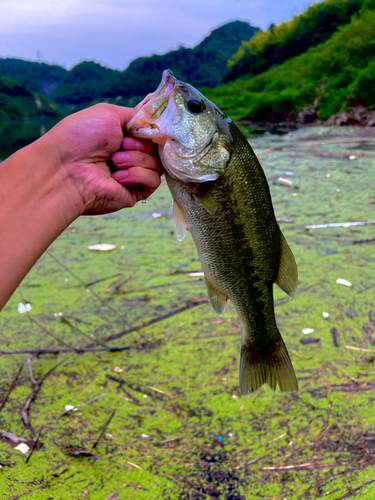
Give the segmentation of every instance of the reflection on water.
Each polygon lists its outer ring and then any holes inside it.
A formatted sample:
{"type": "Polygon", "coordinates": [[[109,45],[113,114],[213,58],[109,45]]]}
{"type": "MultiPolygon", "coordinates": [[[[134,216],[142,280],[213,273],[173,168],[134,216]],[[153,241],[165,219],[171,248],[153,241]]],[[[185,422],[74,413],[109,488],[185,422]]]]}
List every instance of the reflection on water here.
{"type": "Polygon", "coordinates": [[[60,119],[48,120],[42,120],[44,121],[38,120],[22,121],[0,122],[0,161],[9,156],[19,149],[29,144],[37,139],[44,134],[57,123],[60,119]]]}

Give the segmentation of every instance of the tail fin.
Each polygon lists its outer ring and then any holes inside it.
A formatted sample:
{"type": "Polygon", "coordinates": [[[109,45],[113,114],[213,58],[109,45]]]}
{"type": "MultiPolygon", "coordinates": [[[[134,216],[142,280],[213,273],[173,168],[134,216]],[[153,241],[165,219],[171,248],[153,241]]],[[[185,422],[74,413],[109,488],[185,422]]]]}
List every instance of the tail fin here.
{"type": "Polygon", "coordinates": [[[259,350],[245,338],[245,342],[242,346],[241,351],[240,374],[240,389],[242,394],[254,392],[264,384],[268,384],[273,391],[278,383],[281,392],[293,392],[298,390],[298,383],[296,377],[288,352],[280,334],[278,339],[272,344],[270,344],[268,349],[259,350]]]}

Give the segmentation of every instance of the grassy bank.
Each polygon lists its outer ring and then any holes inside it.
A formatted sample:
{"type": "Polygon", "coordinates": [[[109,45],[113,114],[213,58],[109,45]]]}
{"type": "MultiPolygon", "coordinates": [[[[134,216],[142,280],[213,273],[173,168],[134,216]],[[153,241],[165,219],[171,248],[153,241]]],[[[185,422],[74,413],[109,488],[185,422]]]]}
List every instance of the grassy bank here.
{"type": "Polygon", "coordinates": [[[29,375],[26,354],[2,354],[0,358],[1,379],[0,406],[22,363],[24,367],[0,414],[0,429],[44,444],[25,456],[4,439],[0,440],[0,481],[4,498],[104,500],[116,490],[120,499],[280,499],[350,498],[372,499],[375,493],[374,473],[375,435],[373,420],[374,369],[373,358],[375,322],[373,303],[375,284],[374,226],[305,230],[311,224],[373,219],[375,140],[355,131],[342,132],[332,129],[312,129],[283,136],[263,136],[252,141],[257,151],[276,148],[260,158],[270,181],[276,215],[295,220],[281,225],[294,252],[299,268],[300,285],[293,301],[277,289],[275,299],[277,320],[288,347],[301,386],[298,395],[274,393],[265,387],[250,397],[238,396],[238,375],[241,331],[237,316],[231,305],[221,319],[208,307],[203,277],[188,275],[201,269],[191,237],[179,244],[173,231],[171,198],[165,185],[145,204],[110,216],[81,218],[65,231],[33,269],[0,316],[2,350],[53,349],[112,346],[129,348],[121,352],[56,353],[39,355],[29,361],[35,381],[43,383],[28,412],[31,428],[25,428],[20,414],[34,387],[29,375]],[[118,247],[109,253],[90,252],[86,246],[99,243],[114,243],[118,247]],[[290,188],[278,184],[276,179],[286,171],[292,172],[290,188]],[[31,312],[22,314],[17,312],[18,303],[31,303],[31,312]],[[339,277],[353,282],[351,288],[335,284],[339,277]],[[77,411],[64,415],[65,405],[80,406],[77,411]],[[305,327],[316,330],[307,336],[300,333],[305,327]],[[300,342],[313,337],[318,341],[306,345],[300,342]],[[348,350],[348,344],[364,351],[348,350]],[[334,144],[320,144],[329,138],[334,144]]]}

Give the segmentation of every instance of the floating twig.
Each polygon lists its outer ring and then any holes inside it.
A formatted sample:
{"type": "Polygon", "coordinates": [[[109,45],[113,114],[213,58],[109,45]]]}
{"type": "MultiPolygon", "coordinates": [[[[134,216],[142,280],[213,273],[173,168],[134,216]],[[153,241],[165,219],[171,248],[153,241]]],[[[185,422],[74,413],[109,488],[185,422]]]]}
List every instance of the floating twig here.
{"type": "Polygon", "coordinates": [[[116,409],[114,409],[111,414],[108,420],[107,421],[104,425],[101,431],[99,436],[94,444],[93,443],[92,449],[95,449],[98,444],[99,443],[107,428],[110,423],[116,412],[116,409]]]}
{"type": "Polygon", "coordinates": [[[75,406],[74,407],[67,410],[62,414],[59,416],[64,416],[67,414],[77,410],[78,409],[86,405],[88,405],[106,396],[106,393],[104,393],[100,395],[79,405],[75,406]]]}
{"type": "MultiPolygon", "coordinates": [[[[35,449],[36,449],[39,442],[39,439],[40,437],[44,426],[41,426],[41,427],[38,434],[37,438],[34,443],[31,449],[30,453],[27,458],[26,457],[25,463],[28,463],[32,456],[35,449]]],[[[39,447],[40,449],[40,446],[39,447]]]]}
{"type": "Polygon", "coordinates": [[[166,396],[173,399],[175,398],[171,395],[159,389],[149,386],[149,390],[150,389],[156,392],[166,396]]]}
{"type": "Polygon", "coordinates": [[[290,218],[278,218],[277,216],[276,220],[277,222],[290,223],[294,223],[294,219],[290,218]]]}
{"type": "Polygon", "coordinates": [[[321,224],[315,225],[305,226],[305,229],[317,229],[332,228],[341,227],[345,228],[352,227],[360,226],[375,225],[375,221],[360,221],[358,222],[345,222],[335,223],[321,224]]]}
{"type": "Polygon", "coordinates": [[[360,351],[367,352],[371,352],[369,353],[375,354],[375,350],[373,349],[362,348],[351,346],[345,346],[346,349],[360,351]]]}
{"type": "Polygon", "coordinates": [[[142,324],[123,331],[117,334],[111,335],[102,341],[107,342],[112,341],[124,336],[152,325],[169,318],[198,306],[199,306],[208,302],[208,299],[201,299],[194,301],[189,301],[187,305],[181,308],[172,311],[164,315],[160,316],[142,324]]]}
{"type": "Polygon", "coordinates": [[[276,148],[272,147],[268,149],[263,151],[256,154],[257,157],[266,155],[275,151],[275,149],[276,148]]]}
{"type": "Polygon", "coordinates": [[[34,349],[15,350],[7,351],[0,351],[0,354],[23,354],[27,353],[32,354],[54,354],[70,352],[82,353],[87,352],[110,351],[122,351],[131,349],[131,346],[125,346],[121,347],[108,347],[92,348],[88,347],[84,348],[68,348],[34,349]]]}
{"type": "Polygon", "coordinates": [[[34,386],[34,388],[32,392],[28,398],[21,412],[22,419],[26,427],[31,428],[30,423],[28,415],[31,403],[32,403],[39,391],[42,385],[45,380],[56,368],[62,364],[65,360],[61,361],[49,370],[43,377],[39,383],[37,383],[33,375],[31,363],[32,359],[36,356],[33,354],[29,354],[27,361],[29,372],[29,377],[31,381],[34,386]]]}
{"type": "Polygon", "coordinates": [[[17,382],[23,368],[23,362],[20,367],[18,372],[12,382],[4,399],[0,407],[0,412],[1,412],[7,401],[17,382]]]}

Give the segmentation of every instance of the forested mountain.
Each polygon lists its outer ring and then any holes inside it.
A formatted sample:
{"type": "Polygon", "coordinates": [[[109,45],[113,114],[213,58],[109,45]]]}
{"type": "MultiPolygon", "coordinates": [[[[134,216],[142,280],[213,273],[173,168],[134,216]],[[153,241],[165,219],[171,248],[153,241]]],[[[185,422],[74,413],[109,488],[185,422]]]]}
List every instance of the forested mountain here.
{"type": "Polygon", "coordinates": [[[192,49],[181,47],[177,50],[171,51],[164,55],[154,55],[150,57],[142,57],[133,61],[125,71],[120,74],[118,79],[111,83],[104,92],[108,96],[114,97],[120,95],[127,98],[136,95],[141,96],[153,91],[160,82],[162,71],[167,68],[171,69],[176,77],[197,87],[203,86],[214,87],[220,83],[227,71],[227,61],[237,50],[242,41],[251,38],[259,29],[241,21],[233,21],[216,29],[198,45],[192,49]]]}
{"type": "Polygon", "coordinates": [[[48,97],[59,87],[68,74],[67,70],[57,65],[51,65],[43,63],[34,62],[11,58],[0,59],[0,75],[6,76],[24,85],[31,91],[41,93],[48,97]]]}
{"type": "Polygon", "coordinates": [[[30,90],[44,94],[62,105],[84,106],[94,101],[119,96],[126,98],[134,96],[142,97],[156,88],[160,81],[163,69],[170,68],[179,77],[188,81],[195,86],[203,86],[214,87],[221,82],[227,70],[227,61],[238,49],[242,41],[251,38],[259,29],[251,26],[248,22],[235,21],[226,24],[212,31],[202,42],[192,49],[181,46],[178,50],[171,51],[163,55],[154,55],[150,57],[142,57],[135,60],[122,72],[105,67],[92,61],[85,61],[77,65],[68,71],[58,66],[15,59],[0,59],[0,75],[5,75],[24,85],[30,90]]]}
{"type": "Polygon", "coordinates": [[[228,63],[229,71],[222,81],[227,82],[244,75],[257,75],[267,70],[276,64],[280,64],[293,57],[302,54],[307,50],[328,40],[337,30],[339,26],[349,23],[353,14],[357,12],[365,5],[370,4],[373,0],[326,0],[318,3],[314,3],[301,14],[295,17],[292,21],[284,22],[276,26],[272,24],[266,32],[260,31],[252,38],[243,42],[240,48],[228,63]]]}
{"type": "Polygon", "coordinates": [[[46,116],[57,116],[61,113],[56,103],[53,102],[42,95],[34,93],[29,90],[23,85],[7,77],[0,75],[0,120],[5,120],[19,118],[33,117],[42,115],[46,116]]]}
{"type": "MultiPolygon", "coordinates": [[[[293,58],[257,76],[246,79],[239,79],[235,82],[213,89],[205,89],[204,93],[234,119],[246,119],[264,121],[289,121],[296,120],[298,114],[308,106],[311,117],[310,122],[315,119],[326,120],[340,112],[346,112],[353,123],[357,122],[375,126],[374,106],[375,102],[375,9],[370,9],[362,9],[360,13],[353,16],[350,23],[342,27],[326,42],[310,49],[302,55],[293,58]],[[357,117],[350,118],[348,111],[355,105],[357,117]]],[[[338,117],[331,122],[337,124],[349,123],[350,119],[338,117]]]]}

